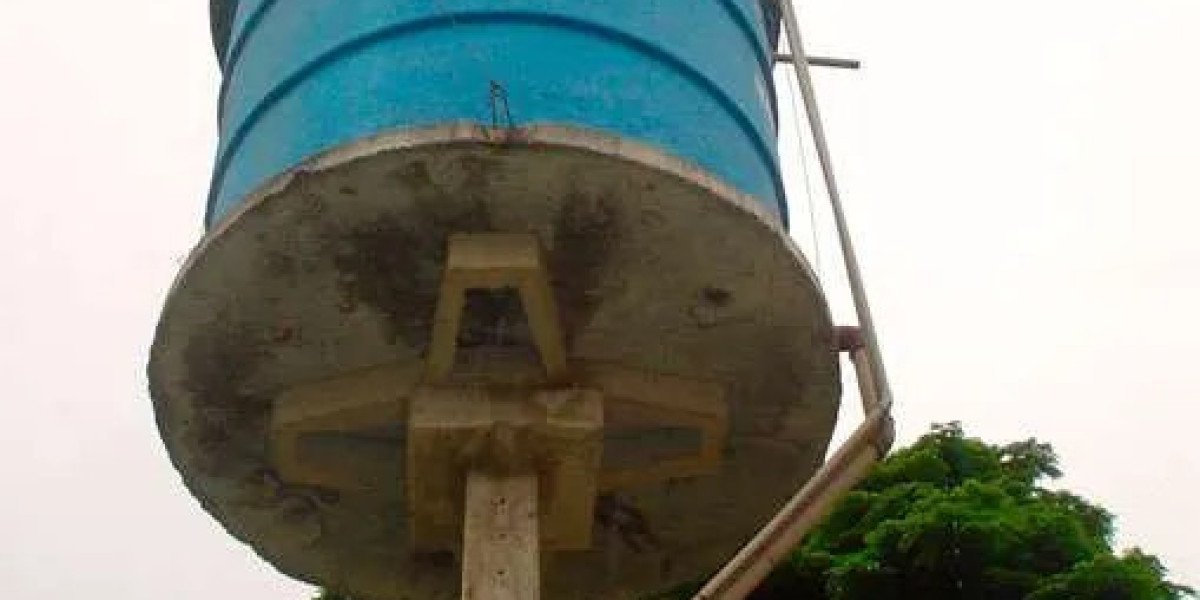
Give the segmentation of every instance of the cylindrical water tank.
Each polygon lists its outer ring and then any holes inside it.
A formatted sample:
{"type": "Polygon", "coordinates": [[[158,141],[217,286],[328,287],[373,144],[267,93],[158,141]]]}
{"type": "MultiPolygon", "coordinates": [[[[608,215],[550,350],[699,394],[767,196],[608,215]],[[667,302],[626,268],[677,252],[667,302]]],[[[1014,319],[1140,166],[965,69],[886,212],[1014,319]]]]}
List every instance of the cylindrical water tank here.
{"type": "Polygon", "coordinates": [[[771,42],[775,29],[771,0],[653,0],[641,3],[567,0],[337,0],[213,0],[214,29],[224,74],[221,102],[221,139],[209,203],[209,225],[217,221],[267,180],[315,154],[382,131],[459,121],[521,126],[542,123],[568,124],[640,141],[695,164],[762,202],[771,212],[784,212],[782,185],[776,157],[771,42]]]}
{"type": "MultiPolygon", "coordinates": [[[[212,0],[212,30],[223,73],[219,150],[208,200],[207,231],[184,265],[166,301],[150,355],[149,381],[161,435],[188,488],[224,526],[284,572],[370,600],[455,598],[460,576],[453,553],[432,552],[418,540],[409,456],[413,397],[419,397],[447,272],[448,240],[459,236],[518,236],[537,249],[554,322],[560,334],[565,376],[552,383],[604,396],[601,474],[654,473],[654,479],[611,477],[581,519],[592,543],[555,549],[545,575],[546,597],[567,600],[631,599],[712,573],[770,518],[821,463],[836,421],[840,384],[829,310],[813,273],[787,234],[776,149],[771,63],[778,23],[773,0],[212,0]],[[307,438],[331,474],[356,481],[353,489],[291,477],[278,449],[279,414],[331,415],[330,427],[307,438]],[[670,381],[682,392],[630,409],[619,404],[670,381]],[[358,414],[343,403],[373,397],[384,413],[358,414]],[[638,375],[632,380],[587,379],[603,370],[638,375]],[[350,380],[355,388],[334,394],[325,386],[350,380]]],[[[457,342],[466,366],[489,365],[488,386],[533,389],[519,367],[534,336],[520,304],[486,295],[466,303],[457,342]]]]}

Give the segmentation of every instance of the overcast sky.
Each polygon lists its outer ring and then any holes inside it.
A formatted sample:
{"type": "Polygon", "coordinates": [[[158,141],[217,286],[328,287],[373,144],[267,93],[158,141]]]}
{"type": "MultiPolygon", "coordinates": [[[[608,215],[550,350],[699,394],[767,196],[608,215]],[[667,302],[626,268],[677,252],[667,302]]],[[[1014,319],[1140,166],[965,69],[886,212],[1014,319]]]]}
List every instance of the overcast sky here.
{"type": "MultiPolygon", "coordinates": [[[[985,3],[954,0],[807,0],[801,5],[810,53],[862,58],[862,72],[821,72],[817,81],[893,384],[902,444],[916,438],[933,421],[962,420],[969,433],[999,442],[1036,436],[1057,446],[1067,475],[1060,483],[1110,508],[1119,517],[1119,545],[1140,545],[1161,556],[1179,581],[1200,586],[1200,464],[1190,438],[1199,426],[1200,246],[1193,233],[1200,213],[1200,37],[1198,0],[1011,0],[985,3]]],[[[165,290],[200,232],[201,215],[214,148],[218,78],[208,36],[207,2],[195,0],[0,0],[0,365],[0,595],[24,599],[303,599],[309,588],[280,576],[227,536],[184,490],[157,438],[144,378],[147,349],[165,290]]],[[[813,244],[792,124],[784,123],[795,236],[818,261],[841,321],[851,321],[826,208],[815,213],[820,233],[813,244]]],[[[839,436],[861,416],[849,401],[839,436]]]]}

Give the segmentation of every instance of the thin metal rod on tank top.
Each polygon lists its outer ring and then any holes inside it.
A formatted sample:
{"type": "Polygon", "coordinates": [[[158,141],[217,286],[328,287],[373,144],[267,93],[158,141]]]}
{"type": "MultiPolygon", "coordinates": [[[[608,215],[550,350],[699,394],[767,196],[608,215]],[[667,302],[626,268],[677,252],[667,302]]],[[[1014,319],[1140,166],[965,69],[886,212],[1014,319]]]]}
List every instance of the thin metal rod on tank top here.
{"type": "MultiPolygon", "coordinates": [[[[836,68],[856,70],[861,68],[861,61],[851,59],[847,59],[826,57],[808,56],[806,62],[810,66],[836,68]]],[[[795,57],[791,54],[781,53],[777,53],[773,56],[777,62],[790,63],[794,63],[795,57]]]]}

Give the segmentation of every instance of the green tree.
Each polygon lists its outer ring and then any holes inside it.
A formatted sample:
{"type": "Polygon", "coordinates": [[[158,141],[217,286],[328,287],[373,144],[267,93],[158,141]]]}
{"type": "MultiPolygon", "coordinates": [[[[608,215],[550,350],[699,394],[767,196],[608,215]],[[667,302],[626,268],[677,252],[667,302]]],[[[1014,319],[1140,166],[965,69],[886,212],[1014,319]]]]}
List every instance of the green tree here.
{"type": "Polygon", "coordinates": [[[756,600],[804,599],[837,600],[979,599],[984,600],[1179,600],[1193,592],[1166,580],[1161,563],[1137,549],[1115,556],[1112,548],[1113,516],[1074,494],[1042,488],[1041,481],[1061,475],[1053,448],[1033,440],[998,446],[966,437],[958,423],[938,425],[912,446],[894,453],[840,502],[822,524],[809,535],[786,564],[779,567],[752,598],[756,600]]]}

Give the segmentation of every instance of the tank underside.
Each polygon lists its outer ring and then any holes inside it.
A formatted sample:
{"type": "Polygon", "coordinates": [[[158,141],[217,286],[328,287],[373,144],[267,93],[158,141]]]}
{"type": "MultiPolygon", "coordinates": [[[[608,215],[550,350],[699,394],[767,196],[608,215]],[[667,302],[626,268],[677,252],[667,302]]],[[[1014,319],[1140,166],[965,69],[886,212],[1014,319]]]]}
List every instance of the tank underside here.
{"type": "MultiPolygon", "coordinates": [[[[276,179],[211,230],[189,259],[168,299],[152,351],[149,378],[161,433],[189,488],[230,532],[288,575],[377,600],[456,597],[460,573],[453,554],[414,552],[406,515],[402,450],[398,448],[395,478],[370,492],[344,493],[282,482],[271,461],[267,438],[272,405],[282,391],[368,367],[419,364],[426,353],[449,234],[484,232],[535,233],[544,247],[571,359],[720,383],[728,401],[729,435],[724,462],[717,474],[618,491],[600,502],[592,550],[555,553],[546,574],[545,597],[567,599],[631,598],[708,574],[726,560],[806,481],[823,459],[836,419],[840,386],[827,306],[807,265],[776,220],[757,203],[684,163],[635,143],[566,127],[493,130],[464,124],[386,134],[335,149],[276,179]],[[624,526],[614,526],[613,506],[629,515],[624,526]]],[[[490,333],[476,332],[485,346],[490,333]]]]}

